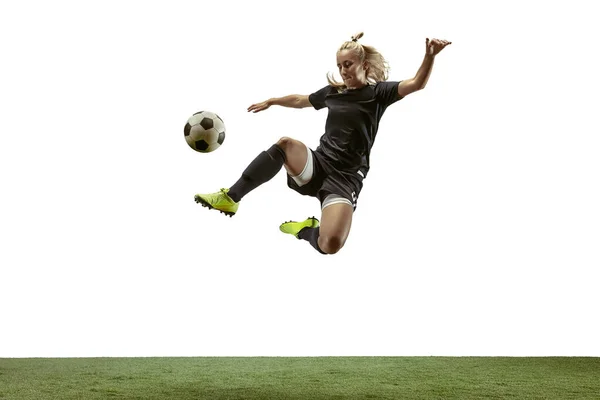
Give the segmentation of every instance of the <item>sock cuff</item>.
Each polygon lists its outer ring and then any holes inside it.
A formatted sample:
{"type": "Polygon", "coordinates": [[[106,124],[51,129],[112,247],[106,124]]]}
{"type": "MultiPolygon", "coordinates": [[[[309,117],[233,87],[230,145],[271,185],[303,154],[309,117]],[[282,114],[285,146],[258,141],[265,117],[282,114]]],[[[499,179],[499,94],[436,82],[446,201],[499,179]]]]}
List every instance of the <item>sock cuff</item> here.
{"type": "Polygon", "coordinates": [[[273,159],[281,158],[285,164],[287,158],[285,152],[278,144],[273,144],[267,151],[267,152],[271,157],[273,159]]]}
{"type": "Polygon", "coordinates": [[[317,228],[305,227],[298,232],[298,238],[306,240],[321,254],[327,254],[319,247],[318,243],[318,239],[320,235],[320,230],[317,228]]]}

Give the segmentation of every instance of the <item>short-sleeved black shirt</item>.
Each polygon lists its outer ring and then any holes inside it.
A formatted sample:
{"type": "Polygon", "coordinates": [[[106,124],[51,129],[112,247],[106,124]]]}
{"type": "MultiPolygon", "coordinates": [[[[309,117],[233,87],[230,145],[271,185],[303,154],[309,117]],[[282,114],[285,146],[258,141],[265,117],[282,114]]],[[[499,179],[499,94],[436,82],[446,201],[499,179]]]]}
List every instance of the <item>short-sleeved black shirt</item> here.
{"type": "Polygon", "coordinates": [[[332,166],[342,171],[356,172],[360,170],[365,178],[369,169],[369,157],[378,129],[379,123],[386,109],[391,105],[402,98],[398,93],[398,85],[401,81],[384,81],[373,84],[369,84],[359,89],[349,89],[339,93],[335,87],[328,85],[310,95],[309,100],[315,109],[328,108],[328,114],[325,127],[325,132],[320,139],[320,144],[316,150],[323,154],[332,166]]]}

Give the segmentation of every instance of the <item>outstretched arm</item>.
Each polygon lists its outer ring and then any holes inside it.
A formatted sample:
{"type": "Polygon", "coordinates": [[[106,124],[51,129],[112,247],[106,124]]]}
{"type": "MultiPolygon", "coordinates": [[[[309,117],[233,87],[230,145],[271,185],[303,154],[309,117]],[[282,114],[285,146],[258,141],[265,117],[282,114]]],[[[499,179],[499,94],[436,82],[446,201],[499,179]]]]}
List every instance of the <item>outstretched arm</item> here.
{"type": "Polygon", "coordinates": [[[272,98],[263,102],[251,105],[248,109],[248,113],[251,111],[255,113],[264,110],[268,108],[272,105],[277,105],[285,107],[296,108],[304,108],[312,106],[308,99],[310,97],[307,95],[298,95],[294,94],[278,98],[272,98]]]}
{"type": "Polygon", "coordinates": [[[426,53],[422,63],[414,78],[403,80],[398,86],[398,94],[402,97],[422,89],[426,86],[433,67],[435,56],[448,45],[452,43],[445,40],[433,39],[430,41],[427,37],[426,42],[426,53]]]}

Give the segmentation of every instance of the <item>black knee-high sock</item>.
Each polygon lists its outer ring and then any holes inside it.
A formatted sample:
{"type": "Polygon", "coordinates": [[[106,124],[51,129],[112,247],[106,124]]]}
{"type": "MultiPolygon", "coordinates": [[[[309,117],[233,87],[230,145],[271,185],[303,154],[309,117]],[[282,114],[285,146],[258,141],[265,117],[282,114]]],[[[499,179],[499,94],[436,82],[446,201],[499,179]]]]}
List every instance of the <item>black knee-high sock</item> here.
{"type": "Polygon", "coordinates": [[[327,254],[321,250],[318,244],[319,232],[320,234],[319,228],[311,228],[307,227],[305,228],[304,228],[298,232],[298,237],[301,239],[307,240],[316,250],[322,254],[327,254]]]}
{"type": "Polygon", "coordinates": [[[261,152],[248,166],[244,171],[242,175],[236,183],[230,187],[228,194],[235,202],[239,202],[244,196],[262,184],[273,178],[281,169],[286,159],[284,150],[276,144],[275,144],[266,151],[261,152]]]}

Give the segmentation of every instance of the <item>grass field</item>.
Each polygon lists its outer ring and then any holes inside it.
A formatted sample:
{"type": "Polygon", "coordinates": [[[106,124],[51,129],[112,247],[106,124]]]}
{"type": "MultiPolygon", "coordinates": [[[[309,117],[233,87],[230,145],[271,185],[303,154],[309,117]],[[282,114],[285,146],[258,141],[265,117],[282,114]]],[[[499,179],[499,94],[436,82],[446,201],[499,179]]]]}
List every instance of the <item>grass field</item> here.
{"type": "Polygon", "coordinates": [[[568,358],[434,357],[317,357],[313,358],[99,358],[43,359],[0,359],[0,399],[48,400],[53,399],[162,399],[300,399],[304,400],[331,399],[513,399],[600,399],[600,358],[568,358]]]}

